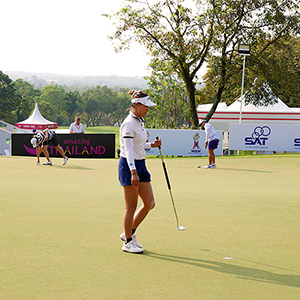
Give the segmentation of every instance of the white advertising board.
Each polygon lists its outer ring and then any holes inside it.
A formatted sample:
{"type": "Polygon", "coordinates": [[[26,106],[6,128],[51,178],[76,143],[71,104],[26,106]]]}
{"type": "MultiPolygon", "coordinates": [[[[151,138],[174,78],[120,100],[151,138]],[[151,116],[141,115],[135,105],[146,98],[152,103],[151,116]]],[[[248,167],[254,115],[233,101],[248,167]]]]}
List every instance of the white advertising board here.
{"type": "MultiPolygon", "coordinates": [[[[149,142],[153,142],[157,135],[162,141],[162,151],[163,155],[178,156],[202,156],[204,151],[205,145],[205,130],[195,130],[157,129],[146,129],[148,134],[148,138],[149,142]]],[[[215,155],[223,155],[223,131],[215,131],[220,141],[218,147],[215,151],[215,155]]],[[[159,150],[155,148],[147,149],[146,150],[147,155],[159,155],[159,150]]],[[[206,151],[204,155],[207,155],[207,151],[206,151]]]]}
{"type": "Polygon", "coordinates": [[[244,124],[230,124],[229,139],[229,149],[232,150],[271,151],[279,151],[296,152],[300,152],[300,125],[270,125],[262,124],[264,125],[244,124]]]}

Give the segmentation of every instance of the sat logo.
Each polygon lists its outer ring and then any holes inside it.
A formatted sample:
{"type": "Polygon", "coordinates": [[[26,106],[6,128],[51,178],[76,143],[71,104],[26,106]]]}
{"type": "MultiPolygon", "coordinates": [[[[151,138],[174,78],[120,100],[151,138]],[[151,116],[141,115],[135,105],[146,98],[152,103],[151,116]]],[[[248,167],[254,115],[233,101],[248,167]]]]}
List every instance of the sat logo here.
{"type": "Polygon", "coordinates": [[[300,147],[300,138],[295,138],[294,141],[294,146],[296,147],[300,147]]]}
{"type": "Polygon", "coordinates": [[[271,133],[271,131],[270,127],[266,126],[260,127],[262,126],[256,126],[254,130],[251,136],[252,137],[246,137],[245,140],[245,145],[265,145],[265,142],[268,140],[267,135],[268,137],[271,133]]]}

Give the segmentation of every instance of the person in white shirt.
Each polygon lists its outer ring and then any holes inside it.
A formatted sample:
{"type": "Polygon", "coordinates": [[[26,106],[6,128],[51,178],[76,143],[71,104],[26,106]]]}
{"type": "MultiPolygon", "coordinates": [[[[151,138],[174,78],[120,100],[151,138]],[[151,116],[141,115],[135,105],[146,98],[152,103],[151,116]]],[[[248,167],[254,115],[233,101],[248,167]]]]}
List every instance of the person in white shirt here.
{"type": "Polygon", "coordinates": [[[147,142],[147,133],[144,126],[144,118],[150,107],[154,107],[157,105],[151,101],[147,93],[140,91],[130,91],[131,99],[131,105],[130,112],[123,122],[120,128],[120,156],[118,168],[118,175],[121,186],[123,186],[125,202],[124,231],[119,237],[124,241],[122,251],[133,253],[143,253],[143,249],[141,244],[137,242],[135,232],[137,228],[146,217],[150,210],[154,208],[155,204],[151,183],[151,177],[146,167],[145,161],[146,155],[145,148],[148,148],[161,146],[161,140],[156,140],[152,143],[147,142]],[[138,196],[142,199],[143,204],[137,212],[138,196]]]}
{"type": "Polygon", "coordinates": [[[205,129],[206,135],[205,148],[209,147],[208,148],[208,158],[209,162],[208,166],[204,167],[205,169],[209,169],[216,168],[215,157],[214,150],[218,147],[219,141],[219,140],[214,129],[212,125],[208,123],[206,119],[204,119],[200,121],[200,126],[205,129]]]}
{"type": "Polygon", "coordinates": [[[76,117],[75,122],[70,125],[69,132],[72,134],[84,133],[84,129],[83,124],[80,123],[80,118],[78,117],[76,117]]]}

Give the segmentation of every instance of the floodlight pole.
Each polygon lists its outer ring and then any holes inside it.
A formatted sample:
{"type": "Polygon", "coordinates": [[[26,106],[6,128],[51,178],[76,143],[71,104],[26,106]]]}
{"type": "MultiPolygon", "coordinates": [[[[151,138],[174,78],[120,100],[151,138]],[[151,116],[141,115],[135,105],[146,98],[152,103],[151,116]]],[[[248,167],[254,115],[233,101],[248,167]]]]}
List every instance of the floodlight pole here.
{"type": "Polygon", "coordinates": [[[250,55],[250,45],[248,44],[239,44],[238,47],[238,54],[244,56],[243,63],[242,80],[241,96],[240,105],[240,111],[239,120],[239,124],[241,124],[242,118],[242,108],[243,100],[244,82],[245,65],[246,59],[246,55],[250,55]]]}
{"type": "Polygon", "coordinates": [[[244,56],[243,63],[242,79],[241,95],[240,111],[239,120],[239,124],[241,124],[242,118],[242,108],[243,98],[244,82],[245,65],[246,59],[246,54],[242,55],[244,56]]]}
{"type": "MultiPolygon", "coordinates": [[[[240,125],[242,121],[242,111],[244,88],[244,75],[245,71],[246,55],[250,55],[250,45],[248,44],[239,44],[238,47],[238,54],[244,56],[243,63],[242,80],[241,95],[240,106],[239,123],[240,125]]],[[[239,156],[239,149],[237,153],[239,156]]]]}

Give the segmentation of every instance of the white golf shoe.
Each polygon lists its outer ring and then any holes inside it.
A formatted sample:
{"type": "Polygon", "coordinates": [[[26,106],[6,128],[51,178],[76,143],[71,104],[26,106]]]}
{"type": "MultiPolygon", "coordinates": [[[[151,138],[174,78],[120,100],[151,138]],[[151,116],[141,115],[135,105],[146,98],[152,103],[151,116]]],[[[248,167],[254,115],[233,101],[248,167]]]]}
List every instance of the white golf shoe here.
{"type": "Polygon", "coordinates": [[[211,165],[212,168],[216,168],[217,166],[215,163],[211,165]]]}
{"type": "Polygon", "coordinates": [[[142,253],[145,251],[141,248],[137,247],[133,240],[129,241],[131,242],[125,243],[124,241],[122,249],[125,252],[133,253],[140,254],[138,253],[142,253]]]}
{"type": "Polygon", "coordinates": [[[212,165],[207,165],[209,166],[205,166],[204,169],[212,169],[213,168],[212,165]]]}
{"type": "Polygon", "coordinates": [[[63,159],[62,165],[65,165],[67,163],[68,159],[68,157],[64,158],[66,159],[63,159]]]}
{"type": "Polygon", "coordinates": [[[43,165],[48,165],[52,166],[52,162],[50,161],[46,161],[48,162],[43,163],[43,165]]]}
{"type": "MultiPolygon", "coordinates": [[[[138,242],[136,238],[136,234],[133,234],[132,237],[133,242],[134,242],[137,247],[142,248],[142,245],[138,242]]],[[[126,238],[125,239],[125,234],[124,232],[120,235],[120,239],[125,242],[126,238]]]]}

